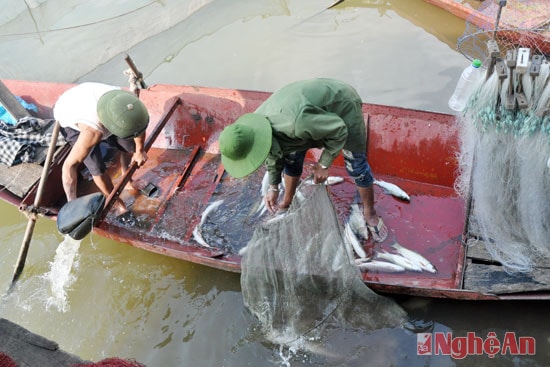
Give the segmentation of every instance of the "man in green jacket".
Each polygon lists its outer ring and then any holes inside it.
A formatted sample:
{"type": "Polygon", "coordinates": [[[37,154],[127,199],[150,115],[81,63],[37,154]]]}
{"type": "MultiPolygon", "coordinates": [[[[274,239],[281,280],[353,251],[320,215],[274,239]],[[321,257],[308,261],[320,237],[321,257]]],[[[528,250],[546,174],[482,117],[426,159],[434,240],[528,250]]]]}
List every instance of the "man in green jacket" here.
{"type": "Polygon", "coordinates": [[[329,177],[329,168],[339,153],[343,151],[347,172],[354,178],[364,209],[363,213],[367,226],[375,241],[380,242],[385,240],[389,231],[374,209],[373,175],[366,159],[366,140],[365,125],[362,109],[362,101],[354,88],[339,80],[318,78],[291,83],[272,94],[255,112],[243,115],[234,123],[226,127],[220,135],[219,144],[224,166],[228,173],[237,178],[245,177],[255,171],[265,162],[269,173],[270,186],[265,198],[266,206],[271,213],[288,209],[292,201],[302,173],[304,160],[307,150],[311,148],[322,148],[322,153],[317,163],[312,169],[315,184],[323,182],[329,177]],[[277,205],[279,197],[278,186],[284,173],[285,192],[281,203],[277,205]]]}

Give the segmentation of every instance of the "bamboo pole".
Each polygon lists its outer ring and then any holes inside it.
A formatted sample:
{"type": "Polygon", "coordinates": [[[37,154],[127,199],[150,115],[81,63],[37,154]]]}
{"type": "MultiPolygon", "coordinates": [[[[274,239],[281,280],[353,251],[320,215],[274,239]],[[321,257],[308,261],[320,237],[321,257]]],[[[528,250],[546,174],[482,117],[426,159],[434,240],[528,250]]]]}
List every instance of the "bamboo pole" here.
{"type": "Polygon", "coordinates": [[[49,146],[44,166],[42,172],[34,202],[33,207],[30,212],[29,218],[23,240],[10,289],[11,290],[21,274],[23,270],[30,245],[37,217],[38,209],[40,207],[44,191],[45,184],[47,179],[55,150],[60,129],[59,121],[56,120],[52,134],[52,139],[49,146]]]}

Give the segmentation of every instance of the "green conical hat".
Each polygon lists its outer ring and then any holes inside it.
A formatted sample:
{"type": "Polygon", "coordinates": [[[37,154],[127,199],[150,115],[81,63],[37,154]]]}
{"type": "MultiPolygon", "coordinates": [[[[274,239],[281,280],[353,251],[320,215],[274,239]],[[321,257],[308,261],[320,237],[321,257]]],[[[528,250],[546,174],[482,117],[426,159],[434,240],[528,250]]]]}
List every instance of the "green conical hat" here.
{"type": "Polygon", "coordinates": [[[272,140],[272,132],[271,125],[268,119],[260,114],[250,113],[242,116],[234,123],[226,127],[219,136],[219,145],[222,156],[222,162],[228,173],[234,177],[239,178],[247,176],[259,168],[265,161],[271,148],[272,140]]]}
{"type": "Polygon", "coordinates": [[[133,94],[129,92],[121,90],[112,90],[102,95],[99,100],[97,106],[98,115],[101,122],[112,134],[118,137],[123,138],[135,137],[142,133],[147,127],[149,120],[149,114],[144,104],[133,94]]]}

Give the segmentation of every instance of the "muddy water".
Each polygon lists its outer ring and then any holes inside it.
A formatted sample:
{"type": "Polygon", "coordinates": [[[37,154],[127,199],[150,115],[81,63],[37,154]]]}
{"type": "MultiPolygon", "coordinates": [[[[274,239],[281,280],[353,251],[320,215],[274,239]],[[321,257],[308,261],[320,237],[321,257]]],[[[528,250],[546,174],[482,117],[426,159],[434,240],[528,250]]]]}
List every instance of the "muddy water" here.
{"type": "MultiPolygon", "coordinates": [[[[0,22],[0,78],[71,82],[94,81],[126,85],[124,56],[128,52],[145,75],[147,84],[164,83],[187,84],[272,91],[293,80],[318,76],[339,78],[355,86],[365,101],[448,113],[447,101],[467,60],[457,49],[457,38],[465,31],[465,22],[420,0],[348,0],[327,11],[330,1],[306,0],[211,1],[203,0],[128,1],[40,0],[29,2],[5,0],[0,22]]],[[[441,355],[417,356],[417,337],[401,329],[365,330],[332,330],[322,346],[311,353],[291,356],[263,340],[254,318],[243,307],[239,276],[146,252],[92,235],[83,240],[72,257],[72,270],[63,283],[65,308],[56,303],[59,284],[52,284],[51,270],[56,261],[56,248],[63,241],[52,222],[38,220],[25,271],[15,292],[3,302],[0,315],[58,342],[66,350],[94,361],[111,356],[133,358],[150,366],[310,366],[545,366],[550,364],[550,335],[547,327],[550,316],[548,303],[476,303],[404,298],[396,299],[411,315],[436,321],[435,332],[449,332],[458,337],[471,332],[484,339],[492,332],[502,341],[506,331],[536,338],[536,354],[515,357],[508,354],[488,358],[487,354],[459,359],[441,355]]],[[[16,208],[0,202],[0,236],[3,250],[0,259],[0,289],[8,289],[27,220],[16,208]]]]}

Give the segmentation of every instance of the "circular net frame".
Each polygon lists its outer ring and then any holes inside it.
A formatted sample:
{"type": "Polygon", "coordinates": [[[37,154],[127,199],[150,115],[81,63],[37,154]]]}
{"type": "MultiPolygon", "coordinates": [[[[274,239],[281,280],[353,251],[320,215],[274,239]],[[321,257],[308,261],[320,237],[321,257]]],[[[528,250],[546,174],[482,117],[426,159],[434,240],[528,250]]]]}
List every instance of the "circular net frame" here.
{"type": "Polygon", "coordinates": [[[489,41],[495,40],[499,49],[501,59],[506,59],[508,51],[512,51],[521,48],[530,48],[530,56],[536,55],[540,55],[547,59],[550,55],[550,31],[548,28],[532,29],[513,29],[481,30],[479,29],[472,33],[466,34],[459,38],[458,43],[458,50],[469,60],[480,59],[484,65],[488,65],[491,56],[487,45],[489,41]]]}
{"type": "Polygon", "coordinates": [[[508,52],[522,48],[530,48],[530,56],[541,55],[547,60],[550,54],[550,1],[544,0],[516,0],[502,1],[496,0],[474,1],[470,0],[467,5],[475,9],[467,19],[465,33],[458,40],[458,49],[468,60],[479,59],[486,65],[491,57],[487,44],[489,40],[495,40],[500,52],[500,58],[505,59],[508,52]]]}

